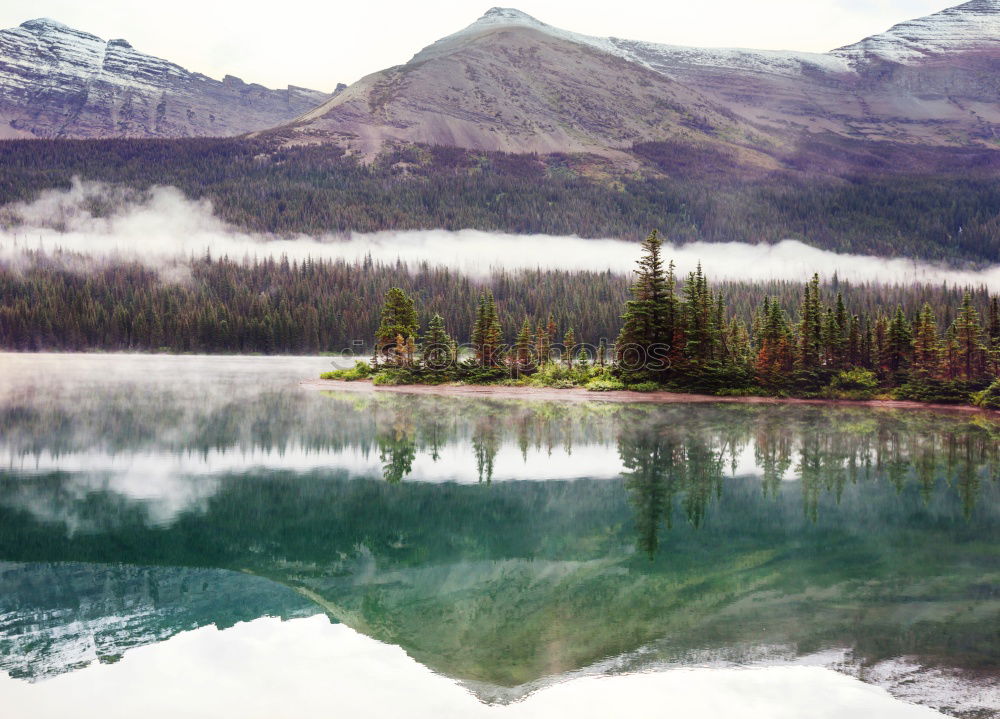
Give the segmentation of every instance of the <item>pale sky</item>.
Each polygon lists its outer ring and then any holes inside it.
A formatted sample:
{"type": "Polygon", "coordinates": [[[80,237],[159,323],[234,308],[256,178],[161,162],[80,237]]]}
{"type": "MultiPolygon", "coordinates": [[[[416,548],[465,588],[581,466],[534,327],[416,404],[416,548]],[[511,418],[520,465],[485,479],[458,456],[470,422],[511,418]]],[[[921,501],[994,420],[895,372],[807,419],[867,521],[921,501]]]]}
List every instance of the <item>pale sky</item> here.
{"type": "MultiPolygon", "coordinates": [[[[166,4],[124,0],[4,0],[0,6],[0,28],[13,27],[28,19],[48,17],[107,39],[124,37],[137,49],[216,78],[229,74],[277,88],[292,84],[328,91],[341,81],[348,84],[369,73],[405,62],[424,46],[471,23],[492,6],[490,1],[450,0],[364,0],[360,2],[301,0],[292,3],[225,0],[174,0],[166,4]]],[[[683,45],[826,51],[883,31],[898,22],[959,4],[940,0],[712,0],[704,3],[687,0],[521,0],[508,3],[546,23],[581,33],[683,45]]]]}

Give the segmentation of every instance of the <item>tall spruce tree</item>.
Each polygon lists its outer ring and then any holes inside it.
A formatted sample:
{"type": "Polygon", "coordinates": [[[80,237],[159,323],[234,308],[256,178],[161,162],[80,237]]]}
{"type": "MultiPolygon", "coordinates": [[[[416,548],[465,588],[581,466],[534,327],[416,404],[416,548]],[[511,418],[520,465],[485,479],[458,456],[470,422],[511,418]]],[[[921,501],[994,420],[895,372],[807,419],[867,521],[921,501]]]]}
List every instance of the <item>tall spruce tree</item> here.
{"type": "Polygon", "coordinates": [[[911,326],[905,315],[901,306],[897,306],[896,310],[887,326],[883,354],[882,366],[892,375],[908,368],[911,362],[913,347],[913,334],[911,326]]]}
{"type": "Polygon", "coordinates": [[[537,364],[541,366],[545,364],[550,360],[551,350],[551,340],[546,326],[539,320],[536,326],[535,333],[535,355],[537,364]]]}
{"type": "Polygon", "coordinates": [[[419,326],[417,313],[414,302],[403,290],[397,287],[393,287],[386,292],[382,310],[380,323],[375,335],[376,353],[388,357],[396,353],[397,337],[402,336],[405,342],[406,338],[415,337],[419,326]]]}
{"type": "Polygon", "coordinates": [[[641,256],[638,262],[635,281],[631,289],[631,298],[626,304],[622,327],[615,345],[620,360],[623,352],[638,352],[643,360],[650,357],[655,345],[670,346],[673,342],[672,324],[674,315],[673,299],[672,263],[669,277],[665,271],[661,253],[662,242],[654,229],[643,243],[641,256]]]}
{"type": "Polygon", "coordinates": [[[568,368],[572,368],[577,351],[577,341],[575,333],[572,327],[568,328],[564,337],[564,363],[568,368]]]}
{"type": "Polygon", "coordinates": [[[818,274],[814,274],[809,283],[805,287],[800,312],[799,335],[799,364],[802,369],[809,370],[819,366],[822,348],[822,306],[820,296],[820,284],[818,274]]]}
{"type": "Polygon", "coordinates": [[[987,328],[987,339],[990,367],[990,373],[994,376],[1000,376],[1000,298],[993,296],[990,300],[988,311],[987,328]]]}
{"type": "Polygon", "coordinates": [[[699,364],[710,361],[713,357],[718,340],[714,311],[714,300],[700,263],[695,272],[690,273],[684,286],[681,307],[685,339],[684,356],[690,363],[699,364]]]}
{"type": "Polygon", "coordinates": [[[501,322],[493,294],[489,292],[487,297],[485,317],[486,321],[483,345],[483,357],[484,365],[490,367],[500,366],[504,360],[503,352],[504,340],[501,322]]]}
{"type": "Polygon", "coordinates": [[[503,333],[494,297],[492,291],[488,290],[480,295],[471,336],[471,342],[476,360],[482,367],[495,367],[502,363],[503,333]]]}
{"type": "Polygon", "coordinates": [[[934,311],[928,303],[923,304],[913,329],[913,371],[918,378],[930,378],[935,377],[939,374],[941,367],[941,356],[942,352],[941,341],[938,335],[937,319],[934,311]]]}
{"type": "Polygon", "coordinates": [[[784,375],[792,369],[794,361],[793,339],[787,315],[776,299],[770,300],[765,299],[763,315],[760,321],[760,330],[757,340],[758,349],[755,364],[758,375],[766,382],[771,382],[784,375]]]}
{"type": "Polygon", "coordinates": [[[852,315],[849,320],[849,324],[846,355],[848,365],[854,367],[863,367],[862,343],[860,318],[856,315],[852,315]]]}
{"type": "Polygon", "coordinates": [[[440,314],[434,314],[428,324],[428,329],[423,338],[421,346],[422,360],[429,369],[440,370],[449,368],[453,361],[453,341],[446,331],[444,321],[440,314]]]}
{"type": "Polygon", "coordinates": [[[850,321],[842,293],[838,292],[827,335],[829,362],[834,368],[842,369],[849,365],[850,321]]]}
{"type": "Polygon", "coordinates": [[[986,347],[983,341],[983,333],[978,312],[973,305],[971,294],[966,292],[957,316],[954,321],[955,339],[957,345],[959,369],[962,377],[969,380],[976,379],[984,376],[986,372],[986,360],[987,354],[986,347]]]}
{"type": "Polygon", "coordinates": [[[534,339],[532,335],[531,322],[529,318],[525,317],[522,327],[517,335],[513,349],[512,366],[517,372],[527,372],[535,366],[534,356],[534,339]]]}

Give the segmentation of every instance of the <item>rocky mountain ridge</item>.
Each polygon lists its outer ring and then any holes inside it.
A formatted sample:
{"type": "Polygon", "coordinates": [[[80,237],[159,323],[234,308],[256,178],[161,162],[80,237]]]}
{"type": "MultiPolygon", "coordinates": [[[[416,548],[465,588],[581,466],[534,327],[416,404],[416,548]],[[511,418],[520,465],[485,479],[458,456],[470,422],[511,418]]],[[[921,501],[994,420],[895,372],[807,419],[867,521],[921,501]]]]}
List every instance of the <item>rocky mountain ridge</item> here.
{"type": "Polygon", "coordinates": [[[330,94],[293,86],[277,91],[229,75],[220,81],[187,70],[171,62],[138,52],[123,38],[108,41],[45,18],[25,22],[18,27],[0,31],[0,138],[33,137],[77,138],[108,137],[170,137],[235,135],[287,122],[329,98],[330,94]]]}
{"type": "Polygon", "coordinates": [[[420,50],[408,63],[368,76],[280,131],[290,142],[336,142],[362,154],[375,155],[386,143],[413,142],[516,152],[592,152],[609,156],[638,142],[663,141],[717,145],[758,156],[817,135],[931,146],[995,146],[1000,136],[1000,0],[974,0],[827,53],[814,53],[683,47],[614,38],[597,38],[555,28],[513,8],[493,8],[471,25],[420,50]]]}

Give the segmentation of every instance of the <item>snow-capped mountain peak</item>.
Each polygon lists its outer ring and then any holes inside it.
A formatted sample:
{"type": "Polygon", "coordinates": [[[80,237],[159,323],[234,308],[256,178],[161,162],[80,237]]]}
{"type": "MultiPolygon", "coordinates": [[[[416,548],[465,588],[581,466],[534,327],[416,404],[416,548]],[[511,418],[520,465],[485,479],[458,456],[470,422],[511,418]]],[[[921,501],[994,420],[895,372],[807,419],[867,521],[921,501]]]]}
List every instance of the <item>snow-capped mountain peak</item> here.
{"type": "Polygon", "coordinates": [[[37,30],[41,31],[50,30],[59,30],[63,31],[70,30],[69,26],[49,18],[36,18],[22,23],[20,27],[30,30],[37,30]]]}
{"type": "Polygon", "coordinates": [[[871,59],[880,59],[903,64],[943,55],[949,52],[1000,48],[1000,0],[973,0],[966,3],[920,18],[901,23],[894,26],[884,33],[867,38],[857,43],[834,50],[831,54],[856,62],[871,59]]]}
{"type": "Polygon", "coordinates": [[[545,25],[528,14],[515,8],[493,7],[486,12],[476,23],[488,23],[492,22],[508,24],[511,23],[521,23],[537,25],[545,25]]]}
{"type": "Polygon", "coordinates": [[[668,66],[676,62],[696,66],[732,69],[782,75],[799,75],[805,66],[818,67],[831,72],[845,72],[850,70],[847,60],[829,54],[725,48],[700,48],[669,45],[610,37],[599,37],[573,32],[549,25],[517,9],[494,7],[469,26],[432,44],[417,54],[411,62],[420,62],[454,50],[475,38],[491,32],[507,29],[528,29],[544,33],[552,37],[591,47],[668,75],[668,66]]]}
{"type": "Polygon", "coordinates": [[[994,48],[1000,48],[1000,0],[973,0],[928,16],[898,24],[886,32],[826,53],[817,53],[729,48],[699,48],[669,45],[610,37],[594,37],[553,27],[516,8],[494,7],[469,26],[436,42],[416,55],[413,60],[420,61],[451,51],[478,36],[503,29],[528,29],[597,49],[670,75],[669,68],[679,63],[685,65],[792,76],[815,70],[837,73],[850,72],[861,63],[878,59],[904,64],[957,51],[994,48]]]}
{"type": "Polygon", "coordinates": [[[40,136],[51,137],[177,136],[238,134],[287,120],[327,99],[327,94],[301,89],[272,90],[235,81],[218,81],[189,71],[173,63],[136,51],[126,39],[107,40],[48,18],[36,18],[0,32],[0,138],[40,136]]]}
{"type": "Polygon", "coordinates": [[[608,40],[575,33],[551,26],[522,11],[513,8],[493,7],[469,26],[437,41],[415,55],[411,62],[421,62],[451,52],[474,38],[499,30],[514,29],[525,29],[537,31],[556,37],[581,44],[595,46],[605,51],[614,52],[613,48],[608,40]]]}

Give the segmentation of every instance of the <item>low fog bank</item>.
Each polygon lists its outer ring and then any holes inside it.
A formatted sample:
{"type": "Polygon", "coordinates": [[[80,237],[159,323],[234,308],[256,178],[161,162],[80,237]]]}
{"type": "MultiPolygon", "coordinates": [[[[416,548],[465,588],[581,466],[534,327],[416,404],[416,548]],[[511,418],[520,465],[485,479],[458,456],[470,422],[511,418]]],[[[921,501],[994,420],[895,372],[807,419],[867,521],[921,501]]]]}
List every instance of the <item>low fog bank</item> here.
{"type": "MultiPolygon", "coordinates": [[[[430,230],[284,237],[250,234],[229,225],[214,215],[210,202],[191,200],[176,189],[162,186],[142,193],[77,180],[69,190],[48,190],[31,203],[16,203],[0,208],[0,258],[10,264],[22,262],[30,251],[79,253],[97,259],[134,259],[156,267],[167,276],[178,274],[178,261],[207,254],[236,260],[287,256],[291,260],[318,259],[391,263],[443,265],[477,277],[486,277],[493,269],[546,269],[631,272],[639,255],[639,245],[618,240],[536,235],[520,235],[472,230],[430,230]]],[[[956,269],[927,262],[843,254],[818,249],[791,239],[771,245],[696,242],[680,246],[665,245],[664,256],[674,260],[680,274],[693,270],[699,261],[712,280],[802,280],[814,272],[858,283],[983,285],[1000,291],[1000,264],[979,270],[956,269]]],[[[73,268],[73,258],[62,255],[64,263],[73,268]]]]}

